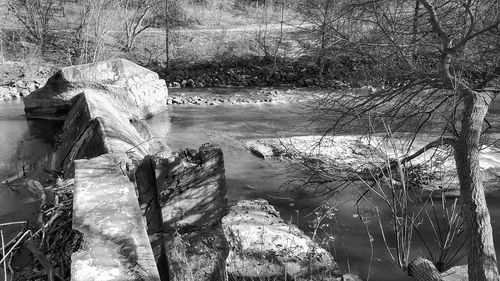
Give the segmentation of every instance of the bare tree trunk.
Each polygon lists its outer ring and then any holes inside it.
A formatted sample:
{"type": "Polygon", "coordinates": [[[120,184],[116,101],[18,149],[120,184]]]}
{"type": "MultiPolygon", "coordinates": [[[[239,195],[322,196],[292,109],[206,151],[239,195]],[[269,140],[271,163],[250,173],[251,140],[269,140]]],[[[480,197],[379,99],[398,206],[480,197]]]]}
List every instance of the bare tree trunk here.
{"type": "Polygon", "coordinates": [[[483,184],[480,172],[479,160],[480,146],[480,138],[482,130],[483,121],[493,97],[491,93],[483,92],[477,92],[467,89],[463,89],[465,106],[462,117],[461,134],[455,145],[455,158],[460,185],[460,192],[462,200],[462,213],[466,230],[468,262],[468,270],[469,280],[480,281],[499,281],[495,249],[494,246],[492,229],[489,212],[486,203],[483,184]]]}
{"type": "Polygon", "coordinates": [[[420,6],[419,8],[420,3],[417,1],[415,1],[414,15],[413,18],[413,25],[412,29],[413,31],[413,35],[412,44],[414,44],[413,53],[412,55],[414,63],[417,59],[417,56],[418,46],[416,43],[418,40],[418,28],[419,10],[420,6]]]}
{"type": "Polygon", "coordinates": [[[279,38],[277,43],[276,46],[274,54],[273,69],[271,73],[275,73],[277,66],[277,60],[278,52],[282,42],[283,36],[283,31],[284,15],[284,11],[285,5],[284,1],[282,1],[281,6],[281,12],[280,31],[279,38]]]}
{"type": "Polygon", "coordinates": [[[4,34],[2,29],[0,29],[0,63],[3,64],[4,62],[4,53],[3,48],[4,34]]]}
{"type": "Polygon", "coordinates": [[[170,51],[169,47],[170,43],[170,36],[169,17],[169,0],[165,0],[165,42],[166,62],[166,69],[167,73],[170,65],[170,56],[169,51],[170,51]]]}

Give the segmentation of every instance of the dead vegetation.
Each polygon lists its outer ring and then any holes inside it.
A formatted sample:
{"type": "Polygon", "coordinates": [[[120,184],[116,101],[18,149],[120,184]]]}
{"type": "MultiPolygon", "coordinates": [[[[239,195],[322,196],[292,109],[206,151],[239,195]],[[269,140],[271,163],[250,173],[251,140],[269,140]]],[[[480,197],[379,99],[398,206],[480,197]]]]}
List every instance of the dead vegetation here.
{"type": "Polygon", "coordinates": [[[5,240],[2,230],[2,250],[0,263],[3,268],[4,280],[70,280],[71,254],[82,246],[82,234],[72,229],[73,188],[74,180],[60,181],[52,186],[44,187],[37,181],[27,180],[25,186],[30,192],[40,197],[40,210],[37,226],[31,225],[24,221],[0,224],[0,229],[14,224],[19,226],[17,234],[10,239],[5,240]]]}

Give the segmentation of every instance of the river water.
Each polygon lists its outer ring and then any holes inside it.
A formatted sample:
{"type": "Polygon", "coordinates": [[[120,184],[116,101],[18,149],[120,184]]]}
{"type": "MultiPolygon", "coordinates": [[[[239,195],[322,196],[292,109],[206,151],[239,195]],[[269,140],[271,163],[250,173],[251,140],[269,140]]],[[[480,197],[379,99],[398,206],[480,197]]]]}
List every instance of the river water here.
{"type": "MultiPolygon", "coordinates": [[[[169,112],[157,115],[148,121],[160,138],[174,150],[189,148],[197,148],[204,143],[215,143],[223,147],[229,200],[233,202],[242,199],[264,198],[278,209],[285,220],[294,222],[308,234],[312,234],[311,222],[314,218],[314,210],[324,203],[316,199],[311,199],[308,191],[293,191],[284,187],[283,183],[291,178],[286,162],[256,158],[244,148],[245,140],[266,137],[302,135],[314,132],[316,128],[308,126],[303,117],[296,114],[300,108],[288,105],[264,104],[254,105],[199,106],[178,106],[170,108],[169,112]]],[[[377,230],[379,224],[363,224],[356,215],[355,204],[358,194],[347,191],[326,203],[336,208],[334,219],[324,221],[329,224],[329,230],[316,237],[322,239],[332,236],[332,240],[327,245],[341,267],[359,275],[366,280],[387,280],[412,280],[392,263],[385,248],[383,238],[377,230]]],[[[34,162],[48,154],[51,149],[51,142],[61,124],[52,121],[28,120],[24,118],[22,101],[0,103],[0,163],[3,173],[16,172],[24,164],[34,162]]],[[[10,190],[0,184],[0,222],[32,219],[37,209],[32,205],[37,203],[26,200],[27,194],[10,190]]],[[[497,252],[500,252],[500,192],[488,193],[487,198],[491,214],[497,252]]],[[[496,103],[491,113],[500,114],[500,103],[496,103]]],[[[424,237],[432,237],[430,229],[423,229],[424,237]]],[[[416,241],[414,245],[415,250],[422,246],[422,242],[416,241]]],[[[426,254],[417,250],[412,255],[426,254]]],[[[388,236],[389,242],[394,237],[388,236]]]]}
{"type": "MultiPolygon", "coordinates": [[[[312,193],[305,191],[290,191],[290,186],[283,186],[294,174],[290,174],[287,163],[276,160],[265,160],[255,157],[244,148],[245,141],[257,138],[314,134],[318,128],[309,126],[303,115],[296,114],[301,111],[301,106],[295,106],[279,104],[211,106],[188,105],[172,107],[169,112],[155,116],[148,121],[158,135],[165,140],[174,151],[187,148],[197,148],[204,143],[215,143],[221,145],[224,155],[229,200],[233,202],[242,199],[263,198],[278,209],[285,220],[293,222],[311,236],[314,230],[310,222],[315,218],[314,211],[325,202],[311,198],[312,193]],[[164,126],[170,121],[171,127],[164,126]]],[[[355,203],[359,196],[357,192],[345,191],[326,203],[336,207],[335,216],[332,220],[325,220],[329,225],[329,230],[317,236],[318,240],[326,239],[330,235],[334,237],[334,242],[327,245],[341,267],[357,274],[365,280],[413,280],[393,264],[388,254],[377,221],[366,224],[361,221],[357,215],[355,203]]],[[[500,250],[500,192],[491,192],[487,196],[498,253],[500,250]]],[[[500,102],[496,102],[490,111],[490,122],[494,128],[493,132],[500,133],[500,127],[495,126],[500,114],[500,102]]],[[[422,241],[414,238],[412,256],[426,255],[422,241]]],[[[432,228],[426,227],[419,230],[424,238],[432,239],[432,228]]],[[[395,239],[390,234],[385,237],[391,244],[395,239]]],[[[433,242],[426,241],[430,246],[433,242]]]]}
{"type": "MultiPolygon", "coordinates": [[[[14,100],[6,102],[0,102],[0,181],[20,172],[24,165],[28,170],[28,167],[45,160],[52,149],[53,138],[60,127],[60,122],[40,120],[27,120],[24,115],[24,106],[21,100],[14,100]]],[[[25,190],[21,189],[17,190],[8,188],[0,184],[0,223],[10,222],[25,221],[32,223],[37,217],[38,208],[39,202],[32,199],[30,194],[25,190]]],[[[2,228],[6,236],[6,240],[16,233],[20,226],[20,224],[2,228]]]]}

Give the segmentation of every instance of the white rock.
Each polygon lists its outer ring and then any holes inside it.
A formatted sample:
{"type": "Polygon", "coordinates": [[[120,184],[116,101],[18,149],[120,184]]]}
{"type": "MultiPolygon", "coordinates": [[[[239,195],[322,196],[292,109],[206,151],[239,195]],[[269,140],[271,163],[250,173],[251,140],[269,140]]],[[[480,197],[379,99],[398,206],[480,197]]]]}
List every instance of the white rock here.
{"type": "Polygon", "coordinates": [[[254,278],[261,277],[281,276],[285,273],[292,276],[299,276],[325,269],[336,270],[337,266],[331,254],[314,242],[297,227],[293,225],[285,223],[273,206],[269,205],[266,200],[244,200],[238,202],[235,206],[231,207],[229,213],[222,220],[224,232],[229,244],[230,250],[227,260],[227,267],[228,273],[237,276],[254,278]]]}
{"type": "Polygon", "coordinates": [[[250,141],[245,144],[247,149],[253,154],[258,157],[264,159],[273,157],[273,151],[272,147],[258,142],[256,141],[250,141]]]}

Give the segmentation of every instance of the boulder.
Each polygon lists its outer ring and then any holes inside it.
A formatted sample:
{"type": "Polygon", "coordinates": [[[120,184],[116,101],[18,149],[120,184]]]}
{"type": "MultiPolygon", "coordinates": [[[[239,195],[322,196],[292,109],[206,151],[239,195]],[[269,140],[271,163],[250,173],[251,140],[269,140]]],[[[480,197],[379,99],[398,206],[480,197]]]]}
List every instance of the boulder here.
{"type": "Polygon", "coordinates": [[[10,92],[9,88],[5,87],[1,87],[0,85],[0,98],[2,98],[4,100],[9,100],[11,99],[10,92]]]}
{"type": "Polygon", "coordinates": [[[229,274],[238,277],[257,278],[290,275],[296,277],[324,270],[336,270],[337,266],[331,254],[317,244],[296,226],[285,223],[273,206],[269,205],[266,200],[242,200],[230,208],[229,212],[222,220],[224,233],[229,244],[230,250],[227,260],[227,269],[229,274]]]}
{"type": "Polygon", "coordinates": [[[30,93],[31,92],[27,89],[21,89],[20,93],[18,94],[22,97],[27,97],[30,93]]]}
{"type": "Polygon", "coordinates": [[[26,83],[26,89],[30,92],[34,91],[35,89],[36,91],[36,85],[34,81],[30,81],[26,83]]]}
{"type": "Polygon", "coordinates": [[[195,87],[195,83],[193,79],[188,79],[186,83],[186,87],[195,87]]]}
{"type": "Polygon", "coordinates": [[[286,76],[287,83],[288,82],[293,82],[297,81],[298,77],[298,75],[294,73],[288,73],[286,76]]]}
{"type": "Polygon", "coordinates": [[[108,97],[117,110],[122,112],[131,120],[144,119],[156,113],[166,110],[166,100],[168,93],[165,81],[158,78],[158,74],[124,59],[114,59],[90,64],[65,67],[56,72],[47,82],[44,87],[35,91],[24,99],[26,116],[33,118],[64,118],[75,101],[74,97],[85,91],[92,91],[108,97]]]}
{"type": "Polygon", "coordinates": [[[19,80],[14,83],[14,87],[20,88],[24,88],[26,86],[26,82],[22,80],[19,80]]]}
{"type": "Polygon", "coordinates": [[[306,86],[312,86],[316,85],[316,81],[312,78],[306,78],[304,81],[306,86]]]}
{"type": "Polygon", "coordinates": [[[300,79],[296,82],[297,86],[301,87],[305,87],[306,85],[306,84],[305,80],[301,78],[302,79],[300,79]]]}
{"type": "Polygon", "coordinates": [[[257,141],[249,141],[245,143],[246,148],[254,155],[262,159],[271,158],[274,156],[273,149],[271,146],[263,144],[257,141]]]}

